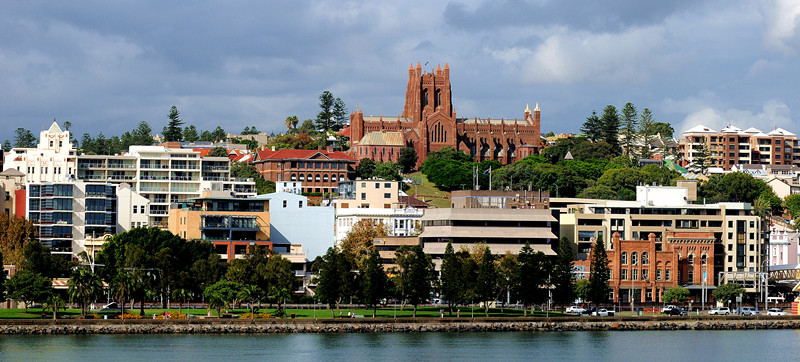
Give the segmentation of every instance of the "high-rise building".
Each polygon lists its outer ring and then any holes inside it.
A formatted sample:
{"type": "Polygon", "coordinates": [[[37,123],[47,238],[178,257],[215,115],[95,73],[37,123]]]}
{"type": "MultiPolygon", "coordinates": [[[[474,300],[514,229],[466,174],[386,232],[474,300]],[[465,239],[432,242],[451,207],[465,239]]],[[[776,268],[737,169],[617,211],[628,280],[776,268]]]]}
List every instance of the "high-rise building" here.
{"type": "Polygon", "coordinates": [[[718,131],[702,125],[698,125],[684,132],[679,141],[679,148],[683,166],[691,166],[700,155],[701,145],[705,145],[708,162],[707,167],[718,167],[728,171],[735,165],[759,164],[788,165],[800,166],[800,142],[795,134],[781,128],[765,133],[755,128],[743,129],[730,125],[718,131]]]}

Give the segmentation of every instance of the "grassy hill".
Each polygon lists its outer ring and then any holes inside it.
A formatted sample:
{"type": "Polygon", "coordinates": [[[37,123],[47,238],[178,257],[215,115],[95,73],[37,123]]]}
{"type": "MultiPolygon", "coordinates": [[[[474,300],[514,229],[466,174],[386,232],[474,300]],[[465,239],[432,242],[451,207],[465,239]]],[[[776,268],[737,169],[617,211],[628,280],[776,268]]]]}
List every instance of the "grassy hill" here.
{"type": "Polygon", "coordinates": [[[408,194],[426,202],[436,207],[443,208],[449,208],[451,204],[450,201],[450,193],[448,192],[439,190],[433,183],[429,182],[425,176],[419,172],[409,174],[408,178],[415,181],[416,185],[409,183],[410,189],[406,191],[408,194]]]}

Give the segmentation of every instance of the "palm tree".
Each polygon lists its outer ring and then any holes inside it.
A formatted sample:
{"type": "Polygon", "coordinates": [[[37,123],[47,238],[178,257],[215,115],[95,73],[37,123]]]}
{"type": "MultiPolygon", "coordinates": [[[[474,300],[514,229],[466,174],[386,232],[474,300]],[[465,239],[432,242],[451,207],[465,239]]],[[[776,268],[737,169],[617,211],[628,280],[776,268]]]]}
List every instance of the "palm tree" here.
{"type": "Polygon", "coordinates": [[[276,314],[281,315],[283,311],[282,306],[282,302],[286,299],[291,298],[291,294],[287,288],[272,287],[270,295],[271,298],[275,299],[277,306],[277,310],[276,314]]]}
{"type": "Polygon", "coordinates": [[[115,297],[121,306],[121,310],[123,317],[124,315],[125,303],[129,300],[135,290],[136,285],[134,279],[130,274],[126,273],[121,273],[114,279],[113,286],[113,292],[115,297]]]}
{"type": "Polygon", "coordinates": [[[285,123],[285,124],[289,130],[296,128],[296,127],[299,121],[297,117],[298,116],[290,116],[286,118],[285,123]]]}
{"type": "Polygon", "coordinates": [[[190,290],[184,289],[175,289],[172,294],[172,298],[179,302],[179,314],[182,314],[182,305],[191,298],[192,294],[190,290]]]}
{"type": "Polygon", "coordinates": [[[238,295],[238,298],[242,300],[247,300],[250,306],[251,320],[255,319],[254,318],[254,305],[260,298],[262,294],[262,290],[255,285],[248,284],[243,286],[238,295]]]}
{"type": "Polygon", "coordinates": [[[51,309],[53,313],[53,320],[57,319],[57,312],[58,308],[64,305],[64,303],[62,299],[57,293],[51,292],[46,299],[42,310],[44,311],[48,309],[51,309]]]}
{"type": "Polygon", "coordinates": [[[102,292],[102,283],[99,276],[84,268],[79,268],[73,272],[68,282],[68,292],[69,298],[72,303],[78,303],[80,307],[82,316],[85,316],[86,308],[89,302],[102,292]]]}

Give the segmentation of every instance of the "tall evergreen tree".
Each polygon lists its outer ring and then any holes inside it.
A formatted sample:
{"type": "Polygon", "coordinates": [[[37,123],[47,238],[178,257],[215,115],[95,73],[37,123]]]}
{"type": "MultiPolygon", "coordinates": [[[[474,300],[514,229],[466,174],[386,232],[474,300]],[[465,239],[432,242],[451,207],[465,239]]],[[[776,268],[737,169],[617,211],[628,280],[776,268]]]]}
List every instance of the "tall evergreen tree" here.
{"type": "Polygon", "coordinates": [[[396,250],[397,264],[400,266],[401,272],[400,280],[401,292],[406,301],[413,306],[413,317],[416,317],[417,307],[429,298],[431,291],[434,278],[434,267],[430,255],[424,253],[421,245],[415,245],[411,247],[402,246],[396,250]]]}
{"type": "Polygon", "coordinates": [[[163,130],[163,134],[165,141],[170,142],[178,142],[182,141],[183,137],[182,130],[181,126],[185,123],[180,119],[180,113],[175,105],[173,105],[170,111],[168,116],[169,120],[168,124],[163,130]]]}
{"type": "Polygon", "coordinates": [[[706,138],[702,136],[698,145],[694,147],[692,154],[693,160],[689,168],[692,172],[698,172],[701,174],[705,174],[709,166],[709,161],[710,155],[708,149],[706,145],[706,138]]]}
{"type": "Polygon", "coordinates": [[[347,116],[347,111],[344,102],[339,98],[335,98],[331,92],[326,90],[319,97],[319,104],[320,110],[315,121],[316,129],[321,132],[325,132],[332,129],[337,130],[341,128],[347,116]]]}
{"type": "Polygon", "coordinates": [[[377,307],[380,303],[388,294],[388,285],[389,281],[383,266],[382,260],[377,249],[373,248],[368,257],[364,261],[361,269],[362,271],[361,290],[364,303],[373,310],[373,318],[375,318],[377,307]]]}
{"type": "Polygon", "coordinates": [[[597,306],[608,302],[610,288],[608,283],[610,278],[610,270],[608,264],[608,259],[604,243],[599,237],[596,241],[592,256],[590,270],[588,299],[597,306]]]}
{"type": "Polygon", "coordinates": [[[523,301],[524,309],[524,316],[526,316],[530,305],[541,302],[546,296],[546,291],[542,286],[546,284],[547,280],[547,261],[545,255],[541,252],[534,252],[527,241],[524,247],[523,247],[518,256],[519,269],[520,273],[519,278],[519,289],[517,295],[523,301]]]}
{"type": "Polygon", "coordinates": [[[575,296],[573,285],[574,276],[572,272],[573,262],[574,256],[573,251],[568,239],[563,236],[560,241],[556,258],[551,273],[551,282],[554,288],[553,297],[555,303],[564,304],[574,302],[575,296]]]}
{"type": "Polygon", "coordinates": [[[488,317],[489,309],[489,304],[496,298],[497,288],[497,270],[495,265],[494,258],[488,246],[487,245],[484,249],[482,258],[478,268],[476,291],[478,298],[484,302],[484,308],[486,317],[488,317]]]}
{"type": "Polygon", "coordinates": [[[624,154],[628,157],[635,157],[639,152],[635,149],[636,145],[636,139],[638,127],[637,112],[636,108],[632,103],[628,102],[624,106],[622,110],[622,122],[623,126],[622,130],[622,134],[624,138],[624,154]]]}
{"type": "Polygon", "coordinates": [[[640,115],[639,126],[639,137],[643,142],[643,147],[641,150],[639,157],[647,159],[652,157],[651,147],[655,137],[654,121],[652,116],[652,112],[647,108],[644,108],[640,115]]]}
{"type": "Polygon", "coordinates": [[[11,150],[12,148],[11,144],[7,138],[6,140],[4,140],[2,145],[3,151],[7,152],[11,150]]]}
{"type": "Polygon", "coordinates": [[[591,115],[586,119],[581,128],[581,132],[583,132],[590,141],[594,142],[603,138],[603,134],[599,117],[597,115],[596,111],[593,110],[591,115]]]}
{"type": "Polygon", "coordinates": [[[20,127],[15,130],[14,147],[19,148],[36,148],[36,140],[30,130],[20,127]]]}
{"type": "Polygon", "coordinates": [[[183,140],[187,142],[197,142],[199,139],[199,137],[197,129],[194,125],[189,125],[183,129],[182,136],[183,134],[183,140]]]}
{"type": "Polygon", "coordinates": [[[332,114],[335,122],[333,126],[334,130],[338,130],[342,128],[346,119],[347,115],[347,111],[346,107],[344,103],[341,99],[337,97],[334,102],[333,107],[332,114]]]}
{"type": "Polygon", "coordinates": [[[463,267],[461,260],[456,256],[451,242],[448,242],[442,259],[441,272],[440,289],[443,299],[447,301],[449,312],[452,317],[452,308],[455,305],[463,303],[466,290],[466,286],[464,282],[463,267]]]}
{"type": "Polygon", "coordinates": [[[602,140],[606,141],[609,144],[619,153],[619,140],[618,138],[620,126],[620,118],[616,108],[612,105],[607,105],[604,109],[603,114],[600,119],[600,126],[602,133],[602,140]]]}

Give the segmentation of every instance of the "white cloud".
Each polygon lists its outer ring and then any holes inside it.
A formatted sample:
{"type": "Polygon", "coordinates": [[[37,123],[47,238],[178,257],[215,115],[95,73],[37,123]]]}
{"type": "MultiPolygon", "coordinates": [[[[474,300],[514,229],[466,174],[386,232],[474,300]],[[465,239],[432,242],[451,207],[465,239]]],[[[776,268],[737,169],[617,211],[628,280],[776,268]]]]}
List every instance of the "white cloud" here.
{"type": "Polygon", "coordinates": [[[571,84],[586,81],[612,83],[638,83],[650,79],[653,72],[658,71],[665,56],[662,51],[666,43],[663,27],[655,27],[634,28],[623,32],[595,34],[583,31],[561,31],[546,38],[543,43],[534,50],[532,56],[523,65],[521,72],[524,81],[530,83],[544,83],[571,84]]]}
{"type": "Polygon", "coordinates": [[[776,0],[774,1],[762,1],[762,11],[766,28],[764,36],[768,47],[789,54],[796,53],[800,48],[800,36],[798,36],[798,29],[800,26],[800,2],[793,0],[776,0]]]}

